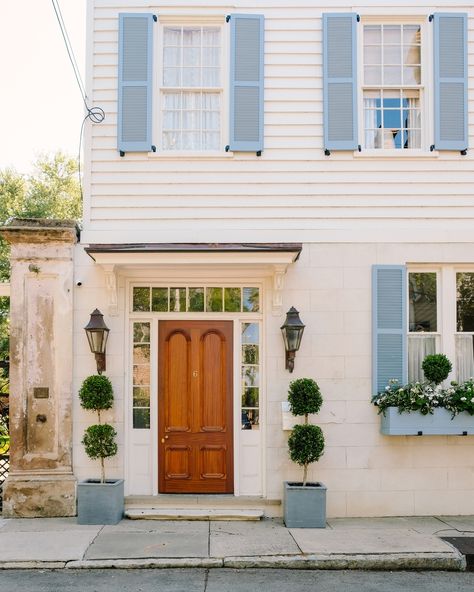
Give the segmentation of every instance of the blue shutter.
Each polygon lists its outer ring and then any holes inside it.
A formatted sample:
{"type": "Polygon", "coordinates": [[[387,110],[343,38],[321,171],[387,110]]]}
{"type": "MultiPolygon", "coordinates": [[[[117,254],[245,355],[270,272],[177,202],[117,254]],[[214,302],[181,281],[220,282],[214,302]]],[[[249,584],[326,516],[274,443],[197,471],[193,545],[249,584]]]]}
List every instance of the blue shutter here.
{"type": "Polygon", "coordinates": [[[232,14],[230,18],[231,27],[230,76],[230,150],[234,151],[255,152],[262,152],[264,143],[264,15],[250,15],[232,14]]]}
{"type": "Polygon", "coordinates": [[[139,152],[149,152],[152,148],[152,76],[153,14],[138,14],[120,13],[119,18],[119,57],[118,80],[118,150],[122,152],[134,151],[139,152]]]}
{"type": "Polygon", "coordinates": [[[462,151],[468,148],[468,124],[467,69],[467,15],[463,13],[436,13],[434,17],[434,95],[435,117],[435,148],[441,150],[458,150],[462,151]]]}
{"type": "Polygon", "coordinates": [[[396,379],[405,384],[407,380],[407,310],[406,301],[407,289],[406,270],[405,266],[375,265],[373,269],[372,281],[373,293],[372,313],[373,317],[373,393],[375,394],[384,390],[390,379],[396,379]]]}
{"type": "Polygon", "coordinates": [[[324,116],[324,149],[329,150],[355,150],[358,146],[357,115],[357,15],[352,13],[329,13],[323,15],[323,76],[324,116]]]}

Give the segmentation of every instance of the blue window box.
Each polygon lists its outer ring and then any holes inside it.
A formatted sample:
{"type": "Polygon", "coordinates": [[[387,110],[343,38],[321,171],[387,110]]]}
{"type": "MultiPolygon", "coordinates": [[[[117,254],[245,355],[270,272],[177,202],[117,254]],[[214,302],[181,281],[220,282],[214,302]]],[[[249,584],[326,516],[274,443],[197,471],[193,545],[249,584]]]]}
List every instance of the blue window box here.
{"type": "Polygon", "coordinates": [[[474,417],[466,412],[460,413],[453,418],[451,412],[443,408],[435,409],[433,414],[424,415],[419,412],[407,412],[399,413],[398,407],[390,407],[385,410],[385,415],[381,414],[381,433],[387,435],[474,435],[474,417]]]}

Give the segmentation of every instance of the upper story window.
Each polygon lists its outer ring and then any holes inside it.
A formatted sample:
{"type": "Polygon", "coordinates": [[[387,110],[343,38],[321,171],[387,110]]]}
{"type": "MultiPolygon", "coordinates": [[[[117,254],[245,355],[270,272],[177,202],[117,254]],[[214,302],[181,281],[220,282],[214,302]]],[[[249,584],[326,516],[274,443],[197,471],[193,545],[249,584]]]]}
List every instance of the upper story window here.
{"type": "Polygon", "coordinates": [[[421,26],[414,24],[368,24],[363,26],[363,99],[364,121],[364,148],[369,149],[421,149],[421,95],[422,91],[421,60],[421,26]]]}
{"type": "Polygon", "coordinates": [[[163,31],[163,60],[161,93],[162,117],[162,145],[164,150],[187,150],[196,151],[219,150],[221,145],[222,74],[221,70],[222,34],[220,27],[192,26],[164,26],[163,31]]]}

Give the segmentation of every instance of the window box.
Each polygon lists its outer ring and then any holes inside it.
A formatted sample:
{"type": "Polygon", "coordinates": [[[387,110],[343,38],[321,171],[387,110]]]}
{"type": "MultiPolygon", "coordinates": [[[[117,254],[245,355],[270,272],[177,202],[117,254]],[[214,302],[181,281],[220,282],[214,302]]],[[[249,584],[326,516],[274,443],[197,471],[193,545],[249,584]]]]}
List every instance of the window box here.
{"type": "Polygon", "coordinates": [[[381,433],[387,435],[474,435],[474,417],[466,412],[462,412],[458,414],[453,418],[451,412],[443,408],[435,409],[433,414],[424,415],[416,411],[399,413],[398,407],[390,407],[385,410],[385,415],[381,414],[381,433]]]}

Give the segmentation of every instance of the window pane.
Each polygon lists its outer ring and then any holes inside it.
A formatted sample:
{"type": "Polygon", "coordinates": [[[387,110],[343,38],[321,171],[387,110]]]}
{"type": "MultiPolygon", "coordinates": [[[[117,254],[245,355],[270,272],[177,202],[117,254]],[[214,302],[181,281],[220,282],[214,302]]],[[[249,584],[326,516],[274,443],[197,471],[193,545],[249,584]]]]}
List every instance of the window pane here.
{"type": "Polygon", "coordinates": [[[133,407],[150,407],[150,387],[133,387],[133,407]]]}
{"type": "Polygon", "coordinates": [[[199,47],[201,44],[201,28],[183,28],[183,46],[190,46],[199,47]]]}
{"type": "Polygon", "coordinates": [[[437,332],[437,280],[436,273],[409,273],[409,332],[437,332]]]}
{"type": "Polygon", "coordinates": [[[242,366],[242,375],[243,385],[251,387],[255,387],[259,385],[259,371],[258,367],[252,366],[242,366]]]}
{"type": "Polygon", "coordinates": [[[364,63],[367,65],[378,65],[382,64],[382,47],[378,45],[370,45],[364,47],[364,63]]]}
{"type": "Polygon", "coordinates": [[[148,364],[150,361],[150,345],[146,344],[135,344],[133,350],[133,360],[134,364],[148,364]]]}
{"type": "Polygon", "coordinates": [[[253,364],[255,365],[259,363],[259,348],[258,344],[242,344],[242,364],[253,364]]]}
{"type": "Polygon", "coordinates": [[[421,70],[420,66],[405,66],[403,72],[404,80],[404,84],[410,85],[421,84],[421,70]]]}
{"type": "Polygon", "coordinates": [[[474,332],[474,273],[472,272],[456,273],[457,306],[457,331],[462,332],[474,332]]]}
{"type": "Polygon", "coordinates": [[[136,312],[150,311],[150,287],[133,287],[133,311],[136,312]]]}
{"type": "Polygon", "coordinates": [[[206,289],[206,312],[222,312],[223,308],[223,289],[220,287],[211,287],[206,289]]]}
{"type": "Polygon", "coordinates": [[[409,65],[420,65],[421,61],[421,50],[420,46],[404,46],[404,64],[409,65]]]}
{"type": "Polygon", "coordinates": [[[152,311],[157,312],[168,312],[168,288],[152,288],[152,311]]]}
{"type": "Polygon", "coordinates": [[[180,150],[182,145],[181,140],[181,132],[163,132],[163,148],[166,150],[180,150]]]}
{"type": "Polygon", "coordinates": [[[387,85],[393,85],[402,83],[401,74],[402,71],[400,66],[385,66],[384,69],[384,78],[383,83],[387,85]]]}
{"type": "Polygon", "coordinates": [[[198,132],[188,132],[184,131],[182,135],[182,148],[185,150],[201,150],[200,133],[198,132]]]}
{"type": "Polygon", "coordinates": [[[177,87],[181,86],[181,69],[177,68],[172,68],[168,67],[163,69],[163,85],[166,87],[177,87]]]}
{"type": "Polygon", "coordinates": [[[146,408],[134,408],[133,411],[133,429],[150,429],[150,410],[146,408]]]}
{"type": "Polygon", "coordinates": [[[401,25],[383,25],[383,40],[384,44],[401,44],[401,29],[402,31],[401,25]]]}
{"type": "Polygon", "coordinates": [[[189,288],[189,311],[194,312],[204,312],[204,288],[200,288],[189,288]]]}
{"type": "Polygon", "coordinates": [[[242,344],[259,344],[259,327],[258,323],[242,323],[242,344]]]}
{"type": "Polygon", "coordinates": [[[148,363],[144,365],[133,365],[133,384],[137,386],[149,386],[150,382],[150,367],[148,363]]]}
{"type": "Polygon", "coordinates": [[[170,66],[179,67],[181,66],[181,49],[178,47],[164,47],[164,59],[163,64],[165,68],[170,66]]]}
{"type": "Polygon", "coordinates": [[[247,387],[243,389],[242,400],[242,407],[254,407],[254,408],[259,406],[259,389],[255,387],[247,387]]]}
{"type": "Polygon", "coordinates": [[[226,312],[241,312],[241,288],[224,288],[224,308],[226,312]]]}
{"type": "Polygon", "coordinates": [[[164,27],[164,39],[163,41],[165,46],[171,46],[169,45],[180,46],[181,44],[182,36],[181,27],[164,27]]]}
{"type": "Polygon", "coordinates": [[[243,312],[259,312],[259,288],[253,287],[243,287],[243,312]]]}
{"type": "Polygon", "coordinates": [[[396,65],[401,64],[402,60],[401,59],[402,54],[401,50],[401,46],[384,46],[384,65],[396,65]]]}
{"type": "Polygon", "coordinates": [[[186,288],[184,287],[180,288],[170,287],[170,312],[186,312],[186,288]]]}
{"type": "Polygon", "coordinates": [[[418,25],[404,25],[403,30],[403,41],[405,45],[414,44],[420,44],[421,40],[421,27],[418,25]]]}
{"type": "Polygon", "coordinates": [[[196,47],[192,47],[188,48],[186,46],[183,50],[183,65],[187,67],[199,67],[201,64],[201,51],[200,47],[194,48],[196,47]]]}
{"type": "Polygon", "coordinates": [[[259,429],[259,409],[250,409],[242,409],[242,430],[253,429],[259,429]]]}
{"type": "Polygon", "coordinates": [[[376,85],[382,83],[382,70],[381,66],[367,66],[364,68],[365,76],[365,84],[370,85],[376,85]]]}
{"type": "Polygon", "coordinates": [[[134,343],[150,343],[150,323],[134,323],[133,327],[134,333],[133,339],[134,343]]]}
{"type": "Polygon", "coordinates": [[[365,25],[364,28],[364,40],[366,44],[380,44],[382,39],[381,32],[381,25],[365,25]]]}
{"type": "Polygon", "coordinates": [[[211,28],[203,28],[202,33],[202,42],[203,46],[214,47],[219,47],[221,43],[220,36],[220,28],[215,27],[211,28]]]}

